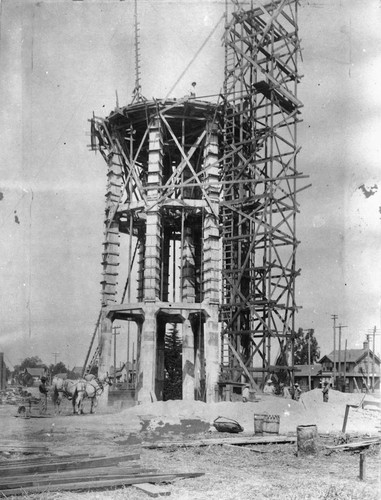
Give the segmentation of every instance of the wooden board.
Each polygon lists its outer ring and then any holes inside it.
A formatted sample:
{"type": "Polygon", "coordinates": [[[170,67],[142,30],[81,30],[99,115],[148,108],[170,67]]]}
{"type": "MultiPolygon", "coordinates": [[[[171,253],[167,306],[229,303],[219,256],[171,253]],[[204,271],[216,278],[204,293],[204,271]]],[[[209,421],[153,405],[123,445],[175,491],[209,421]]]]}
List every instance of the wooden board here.
{"type": "Polygon", "coordinates": [[[330,450],[344,450],[348,449],[349,450],[358,449],[381,443],[381,439],[379,438],[375,438],[377,439],[372,439],[361,441],[349,443],[347,443],[339,445],[325,445],[324,448],[330,450]]]}
{"type": "Polygon", "coordinates": [[[164,488],[155,484],[146,483],[142,483],[140,484],[134,484],[133,486],[137,489],[144,492],[145,493],[149,496],[155,498],[161,496],[168,496],[171,494],[170,490],[164,488]]]}
{"type": "Polygon", "coordinates": [[[104,457],[98,458],[74,459],[58,460],[52,463],[42,464],[23,465],[10,467],[5,468],[1,470],[2,476],[8,476],[23,475],[35,473],[56,472],[66,470],[80,469],[101,467],[115,465],[121,462],[133,460],[138,460],[141,456],[138,454],[127,454],[129,455],[115,456],[106,458],[104,457]]]}
{"type": "Polygon", "coordinates": [[[145,448],[151,449],[173,447],[193,447],[230,444],[244,446],[242,445],[261,444],[286,443],[296,443],[297,438],[293,436],[283,436],[278,435],[274,436],[265,436],[249,437],[215,438],[186,441],[171,441],[152,443],[148,443],[141,445],[145,448]]]}
{"type": "Polygon", "coordinates": [[[62,484],[52,485],[34,486],[26,488],[15,488],[4,490],[0,490],[0,496],[6,497],[14,495],[26,494],[30,494],[51,491],[70,491],[89,490],[105,488],[111,488],[146,483],[169,482],[174,480],[177,478],[192,478],[204,475],[204,473],[174,473],[170,474],[148,474],[141,477],[134,477],[122,479],[113,479],[96,481],[74,482],[70,482],[66,481],[62,484]]]}
{"type": "Polygon", "coordinates": [[[58,485],[69,483],[78,483],[87,482],[90,480],[96,482],[103,480],[119,480],[131,478],[139,479],[141,477],[145,477],[149,474],[157,474],[156,469],[145,469],[143,468],[135,470],[130,469],[129,471],[122,469],[116,471],[114,467],[113,470],[107,472],[99,473],[98,470],[94,473],[94,469],[89,470],[89,474],[84,474],[83,471],[77,471],[71,476],[66,475],[63,473],[59,473],[51,475],[40,475],[21,477],[15,477],[0,479],[0,491],[5,491],[10,489],[19,488],[26,489],[32,487],[40,487],[44,485],[58,485]]]}

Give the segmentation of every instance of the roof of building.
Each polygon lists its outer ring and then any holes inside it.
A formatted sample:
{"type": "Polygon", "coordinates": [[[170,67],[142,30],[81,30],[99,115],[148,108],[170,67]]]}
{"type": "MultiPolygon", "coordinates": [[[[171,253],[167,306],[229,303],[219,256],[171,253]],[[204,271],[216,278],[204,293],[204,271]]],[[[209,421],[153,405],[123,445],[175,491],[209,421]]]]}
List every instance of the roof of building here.
{"type": "MultiPolygon", "coordinates": [[[[347,363],[354,363],[358,362],[363,357],[367,355],[368,349],[347,349],[346,354],[344,349],[340,351],[340,359],[343,363],[345,359],[347,363]]],[[[330,352],[332,353],[323,356],[318,362],[322,363],[324,359],[327,359],[333,363],[335,358],[338,363],[339,355],[339,351],[338,350],[330,352]]],[[[374,359],[380,362],[379,358],[375,354],[374,359]]],[[[369,350],[369,354],[372,358],[373,354],[372,350],[369,350]]]]}
{"type": "Polygon", "coordinates": [[[319,375],[322,369],[322,365],[319,363],[320,364],[306,365],[294,365],[295,371],[295,377],[304,377],[309,375],[314,376],[319,375]]]}
{"type": "Polygon", "coordinates": [[[76,373],[77,374],[82,374],[83,367],[81,366],[74,366],[72,370],[72,372],[76,373]]]}
{"type": "Polygon", "coordinates": [[[45,368],[43,367],[32,367],[34,368],[27,367],[26,370],[32,377],[39,377],[45,373],[45,368]]]}

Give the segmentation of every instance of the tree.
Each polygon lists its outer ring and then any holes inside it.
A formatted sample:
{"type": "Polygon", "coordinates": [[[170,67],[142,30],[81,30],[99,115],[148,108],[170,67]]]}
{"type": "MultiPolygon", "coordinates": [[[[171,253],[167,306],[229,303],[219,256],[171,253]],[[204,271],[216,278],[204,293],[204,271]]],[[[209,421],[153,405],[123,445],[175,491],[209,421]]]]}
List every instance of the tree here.
{"type": "Polygon", "coordinates": [[[46,367],[38,356],[32,356],[34,357],[29,357],[24,359],[19,366],[19,371],[23,371],[26,367],[27,368],[46,367]]]}
{"type": "Polygon", "coordinates": [[[174,323],[172,330],[165,334],[165,343],[164,358],[165,376],[163,394],[163,400],[167,400],[182,399],[182,343],[179,337],[176,325],[174,323]]]}
{"type": "Polygon", "coordinates": [[[55,364],[51,364],[49,367],[49,373],[50,373],[52,377],[57,374],[62,373],[68,373],[69,370],[67,368],[64,363],[60,361],[54,365],[55,364]]]}
{"type": "Polygon", "coordinates": [[[320,357],[320,349],[316,338],[313,329],[305,330],[299,328],[295,338],[294,347],[294,365],[312,364],[318,361],[320,357]],[[310,359],[308,359],[308,345],[310,342],[310,359]]]}

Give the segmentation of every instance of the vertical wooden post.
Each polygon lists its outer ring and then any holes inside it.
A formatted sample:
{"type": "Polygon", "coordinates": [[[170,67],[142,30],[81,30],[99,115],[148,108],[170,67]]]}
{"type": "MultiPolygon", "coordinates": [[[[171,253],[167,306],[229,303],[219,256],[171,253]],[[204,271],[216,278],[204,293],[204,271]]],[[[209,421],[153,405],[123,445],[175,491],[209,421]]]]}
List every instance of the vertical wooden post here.
{"type": "Polygon", "coordinates": [[[360,457],[359,472],[359,476],[360,480],[364,480],[365,478],[365,456],[364,452],[360,452],[360,457]]]}
{"type": "Polygon", "coordinates": [[[347,362],[347,338],[345,341],[344,362],[344,392],[346,392],[346,380],[347,362]]]}
{"type": "Polygon", "coordinates": [[[376,392],[375,391],[375,358],[374,360],[375,352],[375,339],[376,331],[376,327],[375,325],[373,330],[373,334],[372,359],[372,393],[376,392]]]}
{"type": "Polygon", "coordinates": [[[308,375],[309,391],[311,391],[311,348],[310,350],[311,344],[311,330],[309,330],[308,333],[308,370],[308,375]]]}
{"type": "Polygon", "coordinates": [[[350,410],[351,405],[346,405],[345,413],[344,418],[342,429],[342,433],[344,433],[346,432],[346,428],[349,412],[349,408],[350,410]]]}

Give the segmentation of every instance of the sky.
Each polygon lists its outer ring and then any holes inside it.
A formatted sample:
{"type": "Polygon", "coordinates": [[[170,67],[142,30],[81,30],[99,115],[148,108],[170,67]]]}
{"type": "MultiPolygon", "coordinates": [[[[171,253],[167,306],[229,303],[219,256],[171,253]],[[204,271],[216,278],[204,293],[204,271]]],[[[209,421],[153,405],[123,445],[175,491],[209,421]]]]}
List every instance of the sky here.
{"type": "MultiPolygon", "coordinates": [[[[0,64],[0,135],[0,228],[0,347],[10,368],[26,357],[37,355],[48,365],[58,359],[70,367],[83,364],[100,308],[101,263],[106,166],[101,156],[89,151],[89,119],[93,115],[106,117],[115,106],[116,90],[121,106],[130,103],[135,81],[133,0],[1,0],[0,64]]],[[[301,308],[296,318],[296,328],[314,328],[323,355],[333,348],[333,314],[337,314],[349,349],[361,347],[367,333],[375,326],[381,331],[381,170],[380,165],[381,91],[381,3],[377,0],[300,0],[299,25],[303,59],[298,70],[304,75],[297,96],[304,104],[297,140],[302,149],[298,159],[298,169],[309,176],[311,187],[299,194],[300,212],[297,219],[297,236],[300,242],[297,253],[297,266],[302,271],[296,282],[297,303],[301,308]]],[[[196,96],[217,95],[223,80],[223,51],[222,47],[224,0],[138,0],[142,92],[146,98],[181,97],[189,93],[192,81],[196,81],[196,96]],[[192,59],[189,70],[179,79],[192,59]]],[[[126,331],[121,332],[117,359],[123,359],[122,338],[126,331]]]]}

